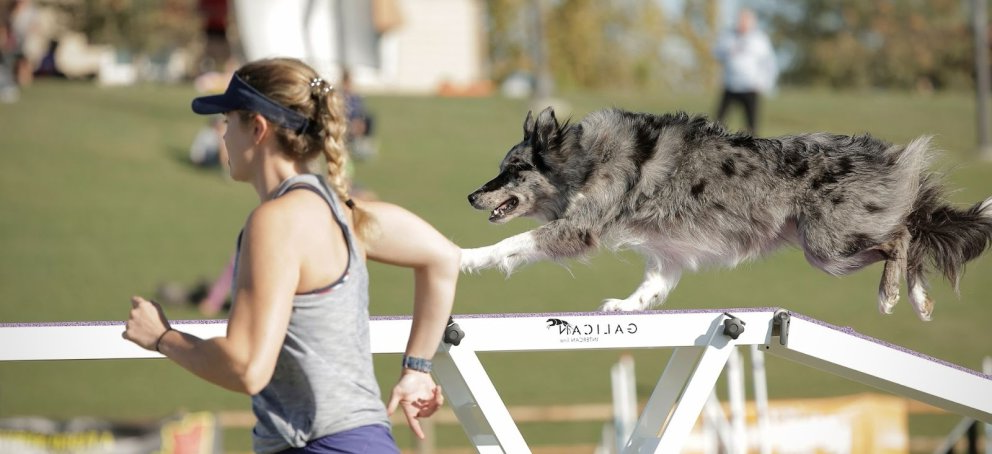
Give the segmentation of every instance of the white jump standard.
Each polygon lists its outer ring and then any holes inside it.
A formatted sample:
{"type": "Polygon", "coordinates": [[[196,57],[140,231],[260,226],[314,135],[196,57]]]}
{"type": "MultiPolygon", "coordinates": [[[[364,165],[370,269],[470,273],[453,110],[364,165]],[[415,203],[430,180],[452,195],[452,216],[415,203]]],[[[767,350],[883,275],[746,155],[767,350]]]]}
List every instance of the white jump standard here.
{"type": "MultiPolygon", "coordinates": [[[[767,352],[987,423],[992,422],[992,377],[839,327],[773,307],[723,310],[670,310],[639,312],[460,315],[450,327],[434,361],[434,374],[471,442],[480,453],[521,453],[530,451],[477,356],[476,352],[654,348],[675,348],[673,354],[648,401],[623,452],[678,452],[704,407],[732,351],[737,346],[759,345],[767,352]]],[[[161,357],[122,339],[123,322],[57,323],[53,324],[0,324],[0,361],[133,358],[161,357]]],[[[373,317],[370,327],[372,353],[403,353],[411,324],[410,317],[373,317]]],[[[204,338],[224,334],[225,321],[176,321],[173,326],[204,338]]]]}

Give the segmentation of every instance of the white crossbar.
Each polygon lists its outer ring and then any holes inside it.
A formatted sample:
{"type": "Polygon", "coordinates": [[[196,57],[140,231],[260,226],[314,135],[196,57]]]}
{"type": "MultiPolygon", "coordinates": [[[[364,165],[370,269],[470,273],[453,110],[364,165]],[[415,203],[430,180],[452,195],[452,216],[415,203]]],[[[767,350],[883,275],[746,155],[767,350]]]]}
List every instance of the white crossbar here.
{"type": "MultiPolygon", "coordinates": [[[[682,311],[650,311],[634,313],[569,313],[458,315],[455,320],[466,335],[458,346],[442,345],[436,357],[435,375],[468,436],[480,453],[530,452],[478,357],[476,352],[654,348],[675,348],[674,352],[623,452],[677,452],[699,415],[734,347],[751,345],[782,357],[988,423],[992,421],[992,377],[841,328],[774,308],[682,311]],[[724,324],[735,317],[745,329],[736,340],[728,335],[724,324]]],[[[76,322],[43,324],[0,324],[0,361],[148,358],[161,357],[122,339],[123,322],[76,322]]],[[[411,324],[410,317],[373,317],[370,326],[372,353],[403,353],[411,324]]],[[[220,320],[174,321],[175,328],[206,338],[225,334],[226,323],[220,320]]]]}
{"type": "Polygon", "coordinates": [[[768,352],[896,394],[904,396],[942,408],[951,412],[987,422],[992,421],[992,377],[859,334],[852,330],[829,325],[819,321],[795,315],[790,322],[791,326],[787,347],[771,342],[768,352]]]}

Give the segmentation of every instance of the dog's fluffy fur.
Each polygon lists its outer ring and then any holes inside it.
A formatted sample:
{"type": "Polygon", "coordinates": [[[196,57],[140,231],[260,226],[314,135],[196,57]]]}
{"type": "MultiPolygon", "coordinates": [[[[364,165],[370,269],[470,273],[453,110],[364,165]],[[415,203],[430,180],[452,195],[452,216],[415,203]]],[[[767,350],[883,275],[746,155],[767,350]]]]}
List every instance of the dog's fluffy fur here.
{"type": "Polygon", "coordinates": [[[559,123],[552,109],[547,107],[535,120],[529,112],[524,123],[524,138],[503,158],[498,176],[468,196],[476,209],[491,211],[489,221],[500,224],[518,216],[530,216],[548,222],[538,228],[481,248],[463,250],[462,271],[498,267],[508,274],[519,266],[536,260],[581,257],[601,244],[611,248],[632,248],[647,257],[643,283],[627,298],[605,300],[601,310],[642,310],[662,303],[685,271],[712,265],[732,267],[743,261],[757,258],[786,243],[801,247],[809,263],[833,275],[844,275],[879,261],[885,262],[878,295],[880,312],[889,314],[898,300],[901,276],[905,276],[910,299],[920,318],[929,321],[934,307],[926,292],[925,270],[936,267],[956,286],[965,263],[981,254],[992,243],[992,197],[967,209],[954,208],[942,199],[940,186],[926,169],[930,154],[930,137],[921,137],[904,146],[891,144],[867,135],[849,136],[821,133],[762,138],[731,132],[703,117],[680,113],[657,115],[608,109],[589,114],[579,124],[559,123]]]}

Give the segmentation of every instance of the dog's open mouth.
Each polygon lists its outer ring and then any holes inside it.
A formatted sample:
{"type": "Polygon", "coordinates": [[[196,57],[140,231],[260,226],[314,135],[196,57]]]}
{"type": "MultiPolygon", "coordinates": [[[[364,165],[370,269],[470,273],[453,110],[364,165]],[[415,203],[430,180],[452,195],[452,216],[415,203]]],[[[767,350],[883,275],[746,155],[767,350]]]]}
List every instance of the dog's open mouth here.
{"type": "Polygon", "coordinates": [[[503,219],[506,215],[510,213],[518,206],[519,200],[516,196],[511,196],[510,198],[503,202],[496,208],[492,212],[489,218],[489,222],[495,222],[503,219]]]}

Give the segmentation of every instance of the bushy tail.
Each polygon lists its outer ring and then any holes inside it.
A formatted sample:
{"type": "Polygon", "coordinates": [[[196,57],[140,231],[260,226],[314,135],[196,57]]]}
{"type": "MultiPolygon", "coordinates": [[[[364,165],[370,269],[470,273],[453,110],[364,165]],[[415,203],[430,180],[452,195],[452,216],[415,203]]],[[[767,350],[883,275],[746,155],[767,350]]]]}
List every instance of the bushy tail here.
{"type": "Polygon", "coordinates": [[[956,292],[965,263],[979,256],[992,245],[992,197],[967,209],[954,208],[945,201],[940,186],[932,181],[930,177],[924,177],[920,185],[920,189],[907,221],[907,225],[912,237],[908,253],[908,272],[915,274],[922,279],[927,264],[941,272],[953,284],[956,292]]]}

